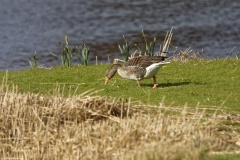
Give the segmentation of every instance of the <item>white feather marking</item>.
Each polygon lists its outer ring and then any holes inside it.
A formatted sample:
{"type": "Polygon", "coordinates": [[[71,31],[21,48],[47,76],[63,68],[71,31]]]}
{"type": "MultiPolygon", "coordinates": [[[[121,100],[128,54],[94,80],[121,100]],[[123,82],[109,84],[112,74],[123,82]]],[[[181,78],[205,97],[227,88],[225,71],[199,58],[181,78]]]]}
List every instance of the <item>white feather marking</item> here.
{"type": "Polygon", "coordinates": [[[156,75],[159,70],[162,66],[170,63],[171,62],[166,62],[162,61],[164,62],[155,63],[151,65],[146,68],[146,73],[144,77],[145,78],[151,78],[155,75],[156,75]]]}

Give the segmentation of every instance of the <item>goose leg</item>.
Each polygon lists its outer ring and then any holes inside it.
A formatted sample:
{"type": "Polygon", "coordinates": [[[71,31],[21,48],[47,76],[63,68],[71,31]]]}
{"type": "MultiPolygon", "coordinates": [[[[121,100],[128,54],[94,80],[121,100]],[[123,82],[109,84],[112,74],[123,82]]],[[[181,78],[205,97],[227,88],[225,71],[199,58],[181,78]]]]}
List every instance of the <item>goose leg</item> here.
{"type": "Polygon", "coordinates": [[[137,79],[137,83],[140,88],[140,81],[138,80],[137,79]]]}
{"type": "Polygon", "coordinates": [[[155,74],[153,77],[154,85],[152,88],[157,88],[158,83],[157,85],[155,74]]]}

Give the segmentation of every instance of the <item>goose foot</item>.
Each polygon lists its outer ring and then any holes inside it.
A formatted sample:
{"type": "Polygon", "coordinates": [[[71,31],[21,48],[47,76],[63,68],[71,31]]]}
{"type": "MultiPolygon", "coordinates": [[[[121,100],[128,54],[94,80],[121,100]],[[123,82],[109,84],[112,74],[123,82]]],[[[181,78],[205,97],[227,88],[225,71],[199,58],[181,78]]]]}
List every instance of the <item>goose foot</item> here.
{"type": "Polygon", "coordinates": [[[157,85],[159,84],[153,84],[155,85],[151,88],[157,88],[157,85]]]}
{"type": "Polygon", "coordinates": [[[157,88],[157,84],[158,85],[156,81],[156,76],[155,75],[153,76],[154,86],[151,88],[157,88]]]}

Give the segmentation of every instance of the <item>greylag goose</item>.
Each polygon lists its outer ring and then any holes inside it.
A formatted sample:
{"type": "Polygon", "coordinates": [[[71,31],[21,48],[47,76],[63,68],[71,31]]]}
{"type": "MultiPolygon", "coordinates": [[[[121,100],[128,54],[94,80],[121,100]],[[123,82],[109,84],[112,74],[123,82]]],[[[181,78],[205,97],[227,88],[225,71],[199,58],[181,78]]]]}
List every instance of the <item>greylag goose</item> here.
{"type": "Polygon", "coordinates": [[[170,63],[171,62],[166,62],[164,61],[166,57],[160,56],[140,56],[131,59],[124,64],[123,66],[120,64],[113,64],[106,72],[105,84],[107,84],[110,79],[114,76],[117,71],[118,73],[121,77],[137,81],[138,86],[140,86],[140,80],[142,79],[153,78],[153,82],[154,82],[153,88],[156,88],[158,84],[157,84],[156,80],[156,76],[155,76],[159,70],[162,66],[170,63]]]}

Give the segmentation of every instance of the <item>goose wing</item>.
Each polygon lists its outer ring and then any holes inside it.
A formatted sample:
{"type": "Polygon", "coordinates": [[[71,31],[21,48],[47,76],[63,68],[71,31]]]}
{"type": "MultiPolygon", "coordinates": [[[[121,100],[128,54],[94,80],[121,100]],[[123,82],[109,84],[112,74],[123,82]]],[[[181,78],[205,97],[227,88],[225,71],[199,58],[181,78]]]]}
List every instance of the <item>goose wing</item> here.
{"type": "Polygon", "coordinates": [[[126,67],[131,66],[137,66],[146,68],[147,67],[151,65],[151,64],[158,63],[165,60],[165,58],[166,58],[168,57],[158,56],[138,56],[140,57],[136,57],[131,59],[127,62],[126,62],[124,66],[126,67]]]}

